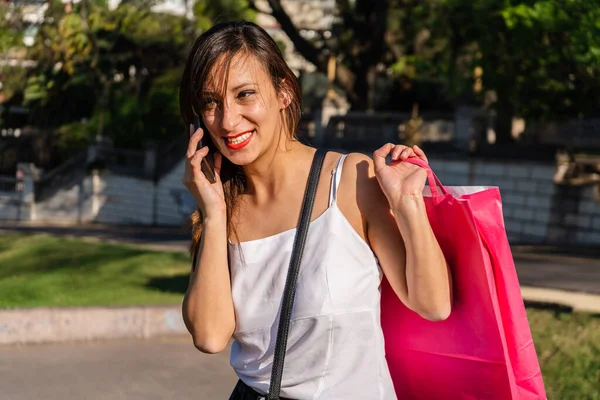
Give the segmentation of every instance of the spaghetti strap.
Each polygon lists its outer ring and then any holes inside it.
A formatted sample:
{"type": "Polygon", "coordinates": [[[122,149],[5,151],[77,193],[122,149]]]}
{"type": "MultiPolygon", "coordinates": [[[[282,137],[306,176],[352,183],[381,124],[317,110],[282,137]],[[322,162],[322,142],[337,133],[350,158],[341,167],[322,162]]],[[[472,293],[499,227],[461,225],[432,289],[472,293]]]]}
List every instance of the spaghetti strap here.
{"type": "Polygon", "coordinates": [[[337,193],[339,186],[341,178],[343,166],[343,162],[347,155],[342,155],[339,159],[335,168],[333,172],[332,171],[333,176],[331,182],[330,194],[329,201],[329,208],[336,202],[337,198],[337,193]]]}

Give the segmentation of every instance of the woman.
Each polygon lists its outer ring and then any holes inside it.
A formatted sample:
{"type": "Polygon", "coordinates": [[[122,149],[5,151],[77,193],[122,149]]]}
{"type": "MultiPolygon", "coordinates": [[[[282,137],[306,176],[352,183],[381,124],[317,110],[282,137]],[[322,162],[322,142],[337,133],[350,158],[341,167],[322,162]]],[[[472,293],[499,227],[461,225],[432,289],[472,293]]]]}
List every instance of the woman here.
{"type": "MultiPolygon", "coordinates": [[[[245,393],[264,394],[268,391],[280,306],[295,231],[308,176],[315,149],[299,142],[294,135],[301,114],[301,93],[299,84],[271,37],[257,25],[243,21],[218,24],[198,38],[191,51],[181,83],[180,104],[184,120],[189,124],[197,114],[205,129],[191,130],[184,181],[200,208],[194,216],[193,267],[183,305],[183,317],[197,348],[206,354],[223,351],[233,335],[231,364],[240,379],[231,398],[243,398],[245,393]],[[214,165],[217,181],[211,184],[201,171],[200,164],[211,148],[216,149],[214,165]],[[201,138],[210,144],[197,150],[201,138]]],[[[421,148],[387,144],[375,152],[373,159],[361,154],[327,153],[318,185],[314,209],[299,276],[287,349],[281,397],[299,399],[396,399],[384,354],[384,341],[379,321],[382,272],[406,306],[430,320],[443,320],[450,314],[451,282],[449,270],[428,221],[422,195],[426,177],[425,170],[401,161],[411,156],[427,160],[421,148]],[[391,155],[393,162],[386,166],[386,156],[391,155]]]]}

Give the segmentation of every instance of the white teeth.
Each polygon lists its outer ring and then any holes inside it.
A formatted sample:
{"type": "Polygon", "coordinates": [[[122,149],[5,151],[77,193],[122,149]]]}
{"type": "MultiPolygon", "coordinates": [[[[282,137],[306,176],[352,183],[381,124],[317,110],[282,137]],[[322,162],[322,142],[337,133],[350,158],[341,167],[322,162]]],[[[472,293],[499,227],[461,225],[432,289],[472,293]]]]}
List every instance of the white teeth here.
{"type": "Polygon", "coordinates": [[[233,144],[238,144],[244,141],[250,137],[253,133],[253,131],[252,131],[240,136],[239,136],[235,138],[227,138],[228,143],[233,144]]]}

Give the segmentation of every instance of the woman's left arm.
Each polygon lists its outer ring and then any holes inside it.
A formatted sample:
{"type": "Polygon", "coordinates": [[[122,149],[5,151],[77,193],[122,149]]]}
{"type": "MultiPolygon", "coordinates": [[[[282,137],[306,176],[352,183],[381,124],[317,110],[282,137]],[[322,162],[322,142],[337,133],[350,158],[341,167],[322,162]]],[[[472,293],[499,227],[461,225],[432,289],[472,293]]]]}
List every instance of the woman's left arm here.
{"type": "Polygon", "coordinates": [[[368,174],[357,175],[357,196],[362,215],[366,223],[366,234],[370,245],[378,259],[388,281],[401,301],[409,308],[428,320],[436,321],[445,319],[450,315],[452,292],[451,273],[429,222],[422,192],[425,184],[427,174],[423,168],[401,161],[409,157],[418,157],[427,162],[427,158],[420,148],[387,144],[374,153],[373,161],[369,160],[368,174]],[[385,159],[391,152],[392,162],[387,166],[385,159]]]}

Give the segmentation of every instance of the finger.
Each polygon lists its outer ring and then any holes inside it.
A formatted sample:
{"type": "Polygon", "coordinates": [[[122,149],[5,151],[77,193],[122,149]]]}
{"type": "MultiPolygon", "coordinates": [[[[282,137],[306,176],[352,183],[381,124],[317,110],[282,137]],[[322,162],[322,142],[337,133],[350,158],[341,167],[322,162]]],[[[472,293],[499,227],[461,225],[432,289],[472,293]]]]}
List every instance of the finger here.
{"type": "Polygon", "coordinates": [[[387,143],[373,153],[374,166],[376,171],[380,170],[386,166],[386,158],[390,152],[394,147],[395,146],[391,143],[387,143]]]}
{"type": "Polygon", "coordinates": [[[190,165],[194,171],[196,168],[200,169],[202,160],[208,153],[209,149],[206,145],[194,153],[188,160],[190,165]]]}
{"type": "Polygon", "coordinates": [[[208,154],[208,147],[204,147],[197,151],[189,160],[191,170],[192,182],[204,182],[204,181],[208,182],[208,180],[204,174],[201,166],[203,158],[208,154]]]}
{"type": "Polygon", "coordinates": [[[414,153],[421,159],[427,163],[428,163],[428,161],[427,157],[424,152],[419,146],[415,145],[414,144],[413,149],[414,153]]]}
{"type": "Polygon", "coordinates": [[[395,145],[395,146],[392,151],[391,158],[394,161],[398,160],[402,151],[407,148],[405,147],[407,146],[399,145],[395,145]]]}
{"type": "Polygon", "coordinates": [[[208,147],[203,147],[202,149],[198,150],[195,154],[186,159],[185,171],[186,170],[185,174],[192,177],[191,179],[193,182],[193,177],[197,172],[197,170],[201,170],[201,164],[202,160],[208,152],[208,147]]]}
{"type": "Polygon", "coordinates": [[[223,157],[221,153],[217,151],[217,152],[214,153],[214,168],[215,174],[218,179],[220,179],[220,175],[222,163],[222,157],[223,157]]]}
{"type": "Polygon", "coordinates": [[[189,158],[193,156],[196,152],[197,147],[199,142],[202,138],[204,134],[202,128],[200,128],[195,132],[194,132],[189,141],[188,146],[186,153],[186,157],[189,158]]]}
{"type": "Polygon", "coordinates": [[[407,159],[407,158],[415,156],[415,154],[413,150],[411,148],[407,147],[405,148],[404,148],[400,154],[400,159],[403,160],[407,159]]]}

